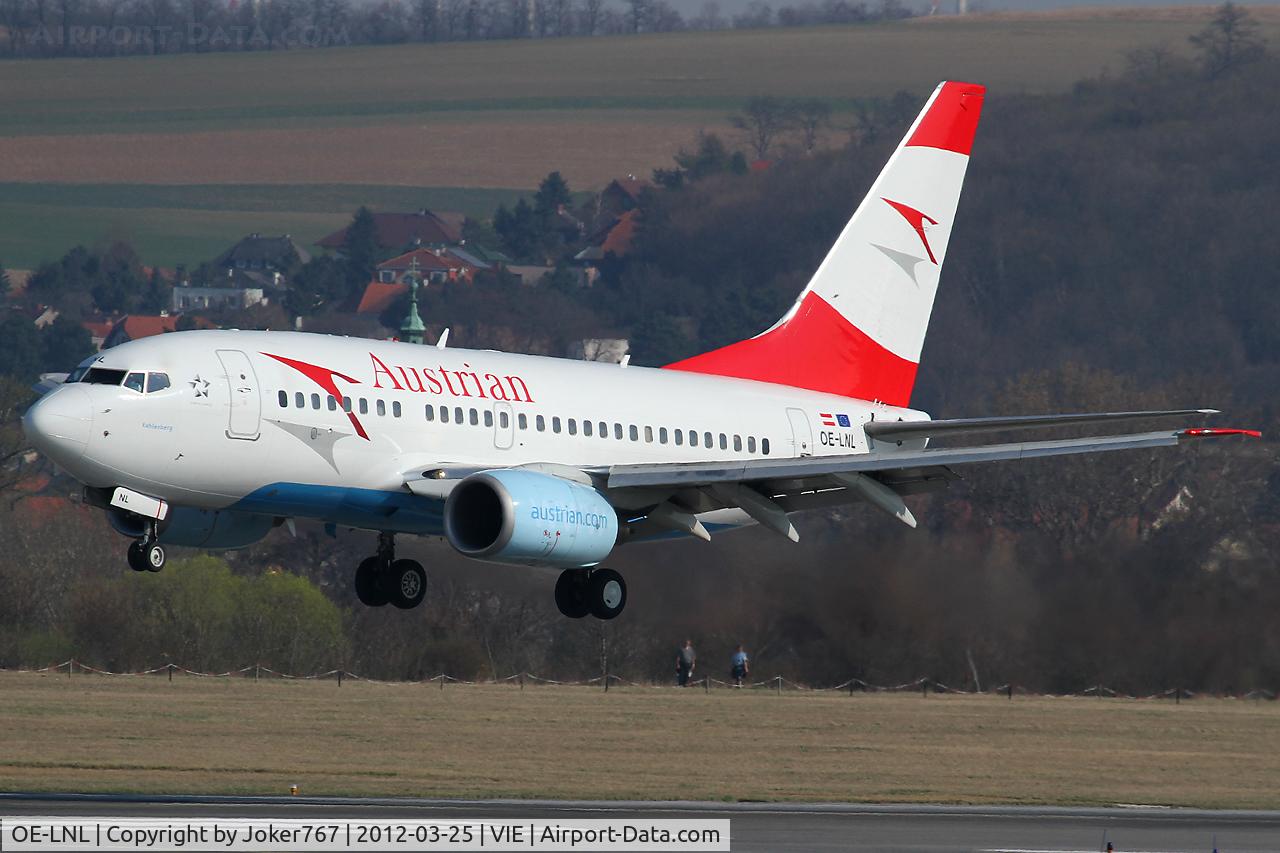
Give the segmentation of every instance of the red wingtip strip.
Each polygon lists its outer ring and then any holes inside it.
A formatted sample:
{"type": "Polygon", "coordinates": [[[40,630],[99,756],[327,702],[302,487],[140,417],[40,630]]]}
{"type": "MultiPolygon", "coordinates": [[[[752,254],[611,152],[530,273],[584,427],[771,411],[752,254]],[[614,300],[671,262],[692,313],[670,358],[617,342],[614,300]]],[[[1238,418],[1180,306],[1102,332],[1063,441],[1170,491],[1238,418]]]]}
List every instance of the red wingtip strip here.
{"type": "Polygon", "coordinates": [[[1183,430],[1181,434],[1188,437],[1216,437],[1238,435],[1256,438],[1261,438],[1261,432],[1257,430],[1221,428],[1194,428],[1192,429],[1183,430]]]}
{"type": "Polygon", "coordinates": [[[970,154],[979,121],[985,94],[985,86],[959,82],[946,82],[908,141],[906,146],[934,147],[966,155],[970,154]]]}

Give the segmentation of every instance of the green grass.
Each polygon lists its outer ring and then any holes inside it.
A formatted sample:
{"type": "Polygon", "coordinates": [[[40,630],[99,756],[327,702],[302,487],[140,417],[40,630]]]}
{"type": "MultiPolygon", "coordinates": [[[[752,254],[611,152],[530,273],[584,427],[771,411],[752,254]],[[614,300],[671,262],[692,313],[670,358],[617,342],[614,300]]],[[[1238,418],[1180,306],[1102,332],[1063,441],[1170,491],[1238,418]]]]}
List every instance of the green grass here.
{"type": "Polygon", "coordinates": [[[361,203],[378,210],[412,210],[420,207],[459,211],[478,217],[488,217],[499,204],[512,204],[521,193],[515,190],[327,184],[307,185],[195,185],[45,184],[0,183],[0,261],[9,268],[31,269],[43,261],[59,258],[71,246],[123,239],[133,244],[147,263],[168,266],[184,263],[190,265],[213,258],[247,233],[292,234],[305,247],[346,223],[361,203]]]}

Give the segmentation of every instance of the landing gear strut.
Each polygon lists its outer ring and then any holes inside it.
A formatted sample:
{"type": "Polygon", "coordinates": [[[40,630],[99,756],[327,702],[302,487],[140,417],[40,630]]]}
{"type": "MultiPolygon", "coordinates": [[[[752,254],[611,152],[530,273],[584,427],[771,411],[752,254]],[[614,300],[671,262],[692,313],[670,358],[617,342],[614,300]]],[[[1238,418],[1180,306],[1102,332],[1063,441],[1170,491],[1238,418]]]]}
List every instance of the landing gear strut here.
{"type": "Polygon", "coordinates": [[[582,618],[589,614],[601,620],[609,620],[618,616],[624,609],[627,597],[626,583],[620,573],[610,569],[599,568],[595,569],[571,569],[562,572],[555,586],[555,601],[561,613],[570,618],[582,618]]]}
{"type": "Polygon", "coordinates": [[[383,532],[379,534],[378,554],[361,562],[355,574],[354,584],[357,597],[365,606],[378,607],[390,604],[401,609],[411,609],[421,604],[426,592],[426,576],[423,567],[415,561],[395,558],[394,533],[383,532]]]}
{"type": "Polygon", "coordinates": [[[135,571],[143,571],[158,572],[164,567],[167,558],[163,547],[157,542],[158,534],[155,522],[151,522],[148,526],[146,534],[141,538],[132,542],[128,549],[127,556],[129,566],[135,571]]]}

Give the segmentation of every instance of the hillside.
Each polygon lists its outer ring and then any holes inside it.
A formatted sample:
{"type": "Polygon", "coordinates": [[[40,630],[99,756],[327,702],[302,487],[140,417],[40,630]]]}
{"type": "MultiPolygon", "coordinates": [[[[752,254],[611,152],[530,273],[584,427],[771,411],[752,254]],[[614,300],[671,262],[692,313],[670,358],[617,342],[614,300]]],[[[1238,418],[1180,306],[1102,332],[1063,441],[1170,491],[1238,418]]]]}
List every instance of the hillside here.
{"type": "MultiPolygon", "coordinates": [[[[527,189],[555,168],[577,189],[597,188],[621,173],[648,174],[703,128],[725,130],[725,116],[752,95],[820,97],[834,102],[841,125],[853,100],[907,90],[921,96],[943,77],[977,79],[999,94],[1064,92],[1079,79],[1121,70],[1128,50],[1162,44],[1180,52],[1206,13],[1158,10],[924,19],[880,25],[496,42],[122,58],[0,62],[0,179],[32,185],[34,192],[0,197],[0,258],[11,267],[27,267],[64,251],[68,244],[117,237],[133,239],[150,262],[172,264],[221,246],[237,232],[256,230],[320,235],[362,201],[385,203],[388,191],[310,194],[311,184],[417,188],[527,189]],[[193,200],[189,203],[139,204],[157,185],[193,200]],[[40,186],[73,183],[79,188],[43,199],[40,186]],[[259,191],[219,192],[227,184],[259,191]]],[[[423,189],[415,197],[425,206],[490,207],[492,196],[461,197],[423,189]]],[[[1264,14],[1264,31],[1280,41],[1280,16],[1264,14]]],[[[844,142],[838,128],[830,142],[844,142]]]]}

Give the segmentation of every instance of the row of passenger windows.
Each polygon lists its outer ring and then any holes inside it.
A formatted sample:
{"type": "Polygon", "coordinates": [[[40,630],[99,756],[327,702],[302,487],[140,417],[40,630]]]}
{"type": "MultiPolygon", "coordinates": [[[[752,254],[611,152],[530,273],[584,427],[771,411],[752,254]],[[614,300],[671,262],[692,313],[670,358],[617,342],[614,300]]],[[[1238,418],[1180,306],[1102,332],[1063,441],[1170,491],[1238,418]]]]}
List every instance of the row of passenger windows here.
{"type": "MultiPolygon", "coordinates": [[[[539,433],[549,430],[554,434],[579,435],[624,441],[653,443],[726,450],[770,455],[770,439],[757,437],[688,429],[631,425],[614,422],[583,420],[538,414],[532,417],[532,428],[539,433]]],[[[437,406],[426,404],[425,419],[429,422],[447,423],[494,426],[494,411],[459,407],[437,406]]],[[[339,402],[333,397],[294,392],[293,399],[294,408],[326,409],[337,412],[339,402]]],[[[370,404],[366,398],[343,397],[341,407],[344,412],[357,412],[362,415],[370,413],[370,404]]],[[[520,412],[516,417],[516,427],[523,432],[530,428],[530,416],[520,412]]],[[[501,410],[498,414],[498,428],[503,429],[511,428],[510,413],[501,410]]],[[[373,408],[378,416],[387,416],[388,408],[384,399],[373,400],[373,408]]],[[[390,407],[391,417],[402,418],[401,402],[393,400],[390,407]]],[[[290,404],[289,394],[281,389],[277,397],[281,408],[288,408],[290,404]]]]}

